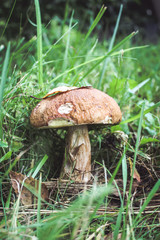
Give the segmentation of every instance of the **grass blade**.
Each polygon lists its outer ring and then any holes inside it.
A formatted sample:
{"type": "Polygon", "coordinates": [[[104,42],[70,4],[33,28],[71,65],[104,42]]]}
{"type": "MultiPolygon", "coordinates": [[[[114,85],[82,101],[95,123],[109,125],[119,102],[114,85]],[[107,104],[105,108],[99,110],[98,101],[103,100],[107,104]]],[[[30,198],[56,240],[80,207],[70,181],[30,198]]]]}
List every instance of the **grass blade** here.
{"type": "Polygon", "coordinates": [[[35,0],[36,13],[37,29],[37,50],[38,66],[38,79],[40,88],[42,89],[44,85],[43,80],[43,66],[42,62],[43,58],[42,51],[42,31],[41,16],[39,2],[39,0],[35,0]]]}
{"type": "Polygon", "coordinates": [[[86,35],[83,44],[82,42],[82,47],[86,41],[96,26],[102,17],[107,8],[103,5],[100,10],[98,14],[92,24],[89,30],[86,35]]]}
{"type": "MultiPolygon", "coordinates": [[[[96,67],[104,60],[108,57],[111,56],[115,56],[120,54],[121,52],[122,51],[114,52],[116,50],[127,41],[137,34],[137,32],[133,32],[124,39],[114,47],[111,51],[104,55],[90,60],[76,66],[68,70],[63,73],[60,74],[49,82],[49,84],[56,81],[58,79],[64,75],[65,75],[73,71],[78,68],[82,67],[93,62],[97,62],[96,64],[92,66],[86,74],[81,77],[81,81],[82,80],[96,67]]],[[[123,50],[123,52],[125,52],[137,49],[146,47],[147,46],[143,46],[139,47],[135,47],[123,50]]],[[[73,84],[75,84],[74,82],[73,84]]]]}
{"type": "Polygon", "coordinates": [[[0,138],[2,141],[3,136],[2,123],[3,114],[2,116],[2,105],[4,90],[7,77],[8,69],[9,60],[10,56],[10,41],[8,44],[6,53],[3,67],[2,72],[1,80],[0,89],[0,138]]]}
{"type": "Polygon", "coordinates": [[[5,225],[6,230],[7,228],[7,219],[6,208],[9,208],[11,200],[12,190],[12,188],[10,188],[7,200],[5,204],[5,205],[4,207],[3,194],[2,188],[2,184],[0,181],[0,186],[1,196],[1,200],[3,208],[4,216],[0,222],[0,226],[3,225],[5,225]]]}
{"type": "Polygon", "coordinates": [[[65,71],[67,67],[67,63],[68,61],[67,60],[69,47],[70,41],[70,36],[72,23],[73,19],[74,12],[73,10],[71,17],[69,25],[69,30],[70,30],[67,37],[66,50],[65,48],[64,60],[62,68],[64,72],[65,71]]]}
{"type": "Polygon", "coordinates": [[[124,202],[125,194],[127,183],[127,170],[126,155],[125,153],[126,151],[125,147],[124,150],[122,158],[122,167],[123,183],[123,201],[121,198],[121,205],[118,215],[116,222],[115,231],[114,229],[113,239],[116,240],[118,238],[119,230],[121,226],[122,222],[122,216],[123,218],[126,217],[122,215],[122,212],[124,212],[124,202]]]}
{"type": "MultiPolygon", "coordinates": [[[[115,43],[115,38],[117,33],[120,20],[123,8],[123,5],[121,4],[118,16],[114,30],[113,37],[112,35],[111,41],[109,47],[109,49],[107,50],[111,51],[113,47],[114,41],[115,43]]],[[[104,63],[103,66],[100,77],[97,88],[100,89],[101,85],[104,75],[107,65],[109,58],[106,58],[104,63]]]]}
{"type": "Polygon", "coordinates": [[[42,173],[40,173],[39,181],[38,192],[38,202],[37,217],[37,225],[38,223],[37,232],[37,236],[39,240],[39,225],[41,218],[41,212],[40,214],[41,206],[41,191],[42,177],[42,173]]]}
{"type": "Polygon", "coordinates": [[[147,197],[145,201],[140,209],[140,210],[134,221],[134,225],[136,225],[138,220],[141,220],[138,218],[140,218],[142,213],[145,209],[146,207],[149,203],[153,197],[156,192],[157,192],[160,187],[160,181],[159,179],[152,189],[147,197]]]}
{"type": "Polygon", "coordinates": [[[109,46],[109,50],[110,52],[113,47],[115,40],[119,25],[121,16],[122,15],[123,5],[121,4],[118,16],[114,30],[113,37],[112,35],[111,41],[109,46]]]}
{"type": "Polygon", "coordinates": [[[34,174],[33,172],[32,176],[34,179],[42,167],[45,163],[48,158],[48,157],[46,154],[41,161],[39,163],[34,171],[34,174]]]}
{"type": "Polygon", "coordinates": [[[16,2],[16,0],[15,0],[11,9],[11,11],[6,23],[3,31],[0,37],[0,40],[2,38],[4,34],[8,24],[13,12],[16,2]]]}
{"type": "MultiPolygon", "coordinates": [[[[131,176],[129,189],[128,198],[126,210],[126,217],[129,213],[129,207],[131,199],[131,194],[133,182],[133,176],[135,168],[136,160],[138,152],[138,151],[140,140],[142,126],[142,122],[144,113],[145,102],[143,102],[142,108],[141,110],[139,124],[138,126],[137,137],[135,149],[133,164],[132,169],[132,174],[131,176]]],[[[125,221],[124,226],[126,226],[127,222],[126,218],[125,221]]]]}
{"type": "Polygon", "coordinates": [[[118,238],[119,230],[121,225],[122,217],[122,213],[124,209],[123,208],[123,204],[120,209],[117,217],[115,229],[113,235],[113,240],[117,240],[118,238]]]}
{"type": "Polygon", "coordinates": [[[133,95],[134,94],[142,87],[152,79],[149,78],[143,81],[135,87],[132,89],[130,89],[130,91],[133,95]]]}
{"type": "Polygon", "coordinates": [[[80,195],[68,208],[61,210],[57,211],[57,213],[51,215],[42,220],[41,227],[42,228],[39,228],[40,239],[59,239],[63,238],[59,236],[65,232],[64,230],[70,228],[70,232],[71,238],[68,235],[65,239],[83,239],[85,231],[85,230],[89,225],[89,224],[94,218],[96,214],[97,206],[101,205],[104,201],[104,200],[111,192],[111,186],[107,185],[107,187],[105,186],[100,186],[98,188],[95,184],[93,187],[94,188],[89,191],[87,191],[80,195]],[[48,233],[46,237],[46,232],[48,233]],[[81,231],[78,230],[81,229],[81,231]]]}
{"type": "MultiPolygon", "coordinates": [[[[130,118],[126,120],[121,122],[120,124],[123,124],[131,122],[136,120],[140,118],[141,114],[141,111],[139,114],[135,115],[135,116],[130,118]]],[[[151,107],[150,107],[143,112],[143,116],[144,115],[150,112],[160,106],[160,102],[157,102],[156,104],[151,107]]]]}
{"type": "Polygon", "coordinates": [[[34,37],[33,37],[27,42],[19,49],[14,53],[14,57],[17,57],[18,59],[19,55],[19,53],[20,55],[22,51],[24,51],[29,48],[29,46],[33,44],[37,38],[36,37],[35,35],[34,37]]]}
{"type": "Polygon", "coordinates": [[[132,186],[133,182],[133,176],[135,168],[136,160],[138,152],[138,150],[140,142],[141,131],[142,127],[142,122],[144,113],[145,101],[142,106],[140,118],[139,123],[137,134],[137,138],[136,143],[134,157],[133,162],[132,173],[130,185],[129,194],[129,198],[130,200],[132,186]]]}
{"type": "Polygon", "coordinates": [[[12,151],[8,151],[4,156],[0,158],[0,163],[2,163],[2,162],[7,160],[11,157],[12,153],[12,151]]]}
{"type": "Polygon", "coordinates": [[[58,39],[47,51],[44,55],[44,59],[53,49],[66,35],[70,33],[70,31],[79,23],[77,22],[72,26],[58,39]]]}
{"type": "Polygon", "coordinates": [[[125,196],[126,189],[127,183],[127,167],[126,156],[125,153],[122,159],[122,169],[123,183],[123,199],[125,196]]]}

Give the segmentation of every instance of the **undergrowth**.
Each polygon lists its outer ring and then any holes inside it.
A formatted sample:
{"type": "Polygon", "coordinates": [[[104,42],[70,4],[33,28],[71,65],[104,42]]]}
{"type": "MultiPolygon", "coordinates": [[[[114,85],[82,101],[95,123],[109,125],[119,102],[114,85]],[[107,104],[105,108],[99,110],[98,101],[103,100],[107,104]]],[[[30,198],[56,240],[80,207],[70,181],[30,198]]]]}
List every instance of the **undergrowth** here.
{"type": "MultiPolygon", "coordinates": [[[[96,35],[96,28],[106,9],[102,7],[86,34],[78,31],[78,24],[74,18],[73,11],[68,25],[63,22],[63,28],[55,16],[46,27],[42,25],[38,0],[35,0],[35,12],[37,19],[37,35],[27,41],[23,38],[13,40],[5,45],[1,45],[0,67],[1,71],[0,96],[0,189],[1,192],[0,233],[0,239],[144,239],[152,238],[159,239],[159,220],[158,216],[159,206],[155,205],[153,210],[149,211],[147,207],[151,200],[155,196],[160,184],[158,169],[160,162],[160,123],[159,112],[160,70],[159,54],[160,44],[147,46],[143,46],[143,40],[139,41],[137,33],[131,31],[128,36],[116,38],[122,12],[122,5],[120,10],[112,39],[108,39],[104,41],[99,41],[96,35]],[[53,88],[61,85],[72,86],[86,86],[90,85],[105,92],[114,98],[120,106],[123,116],[122,122],[117,126],[100,129],[91,130],[90,134],[92,149],[92,164],[93,174],[97,173],[92,189],[81,194],[73,201],[62,203],[59,195],[51,203],[46,203],[45,212],[39,195],[38,209],[27,210],[20,204],[20,197],[14,200],[14,194],[10,184],[6,185],[10,181],[9,172],[13,170],[38,179],[41,174],[43,182],[57,177],[58,179],[64,154],[65,130],[36,130],[30,126],[29,119],[31,111],[39,101],[34,98],[40,98],[53,88]],[[135,208],[133,186],[136,181],[134,177],[135,170],[139,173],[143,186],[143,179],[144,175],[153,180],[151,186],[145,193],[135,208]],[[119,203],[110,210],[110,197],[117,188],[119,203]],[[105,179],[105,184],[99,188],[96,182],[100,175],[105,179]],[[122,179],[122,187],[117,186],[116,178],[122,179]],[[129,157],[133,167],[130,172],[129,157]]],[[[7,42],[4,29],[2,40],[7,42]]]]}

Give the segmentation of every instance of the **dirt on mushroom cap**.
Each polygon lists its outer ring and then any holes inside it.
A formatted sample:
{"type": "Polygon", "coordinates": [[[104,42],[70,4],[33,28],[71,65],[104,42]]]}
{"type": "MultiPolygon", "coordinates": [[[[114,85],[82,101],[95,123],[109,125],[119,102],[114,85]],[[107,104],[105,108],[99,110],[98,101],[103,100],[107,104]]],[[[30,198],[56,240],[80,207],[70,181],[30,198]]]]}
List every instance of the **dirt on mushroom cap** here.
{"type": "Polygon", "coordinates": [[[116,124],[121,121],[122,115],[119,106],[113,98],[101,91],[91,87],[87,88],[83,87],[81,88],[76,88],[66,92],[60,92],[55,95],[42,100],[37,105],[33,110],[31,114],[30,119],[31,124],[35,127],[42,128],[48,128],[65,127],[73,125],[94,124],[116,124]]]}

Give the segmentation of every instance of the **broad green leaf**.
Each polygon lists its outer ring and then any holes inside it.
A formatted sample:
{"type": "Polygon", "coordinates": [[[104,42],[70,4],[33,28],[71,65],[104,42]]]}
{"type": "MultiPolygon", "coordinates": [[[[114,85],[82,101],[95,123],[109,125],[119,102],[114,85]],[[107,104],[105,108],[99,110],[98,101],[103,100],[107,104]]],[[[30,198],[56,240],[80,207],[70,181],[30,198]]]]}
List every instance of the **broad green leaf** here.
{"type": "Polygon", "coordinates": [[[6,147],[8,147],[8,143],[0,140],[0,147],[8,148],[6,147]]]}
{"type": "Polygon", "coordinates": [[[0,157],[0,163],[4,161],[9,159],[11,157],[12,153],[12,151],[7,152],[1,159],[0,157]]]}
{"type": "Polygon", "coordinates": [[[160,140],[159,140],[155,138],[150,138],[152,137],[147,138],[143,137],[140,142],[140,145],[142,145],[152,142],[160,142],[160,140]]]}

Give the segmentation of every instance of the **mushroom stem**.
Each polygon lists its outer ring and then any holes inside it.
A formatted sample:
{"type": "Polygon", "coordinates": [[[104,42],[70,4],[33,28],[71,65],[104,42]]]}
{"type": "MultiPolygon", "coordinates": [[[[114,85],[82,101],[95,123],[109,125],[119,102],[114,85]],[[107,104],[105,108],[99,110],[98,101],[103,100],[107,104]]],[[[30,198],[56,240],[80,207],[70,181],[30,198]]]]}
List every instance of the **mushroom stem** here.
{"type": "Polygon", "coordinates": [[[66,138],[66,148],[63,167],[62,174],[62,176],[66,175],[66,176],[71,178],[72,180],[80,182],[87,182],[90,180],[91,176],[91,148],[87,125],[79,125],[81,126],[77,126],[69,127],[66,138]]]}

